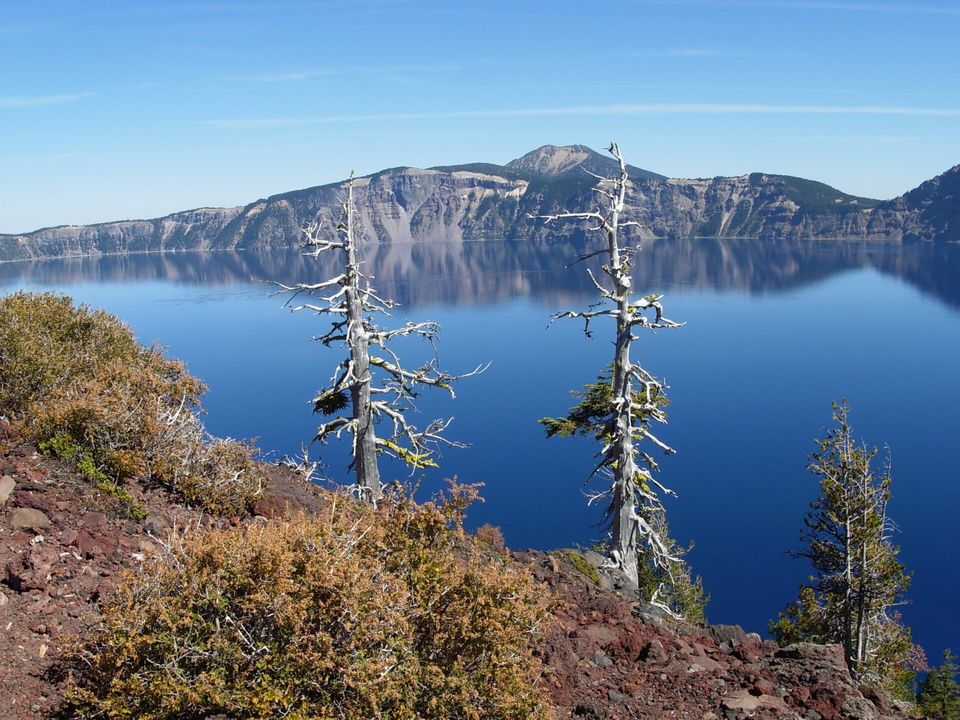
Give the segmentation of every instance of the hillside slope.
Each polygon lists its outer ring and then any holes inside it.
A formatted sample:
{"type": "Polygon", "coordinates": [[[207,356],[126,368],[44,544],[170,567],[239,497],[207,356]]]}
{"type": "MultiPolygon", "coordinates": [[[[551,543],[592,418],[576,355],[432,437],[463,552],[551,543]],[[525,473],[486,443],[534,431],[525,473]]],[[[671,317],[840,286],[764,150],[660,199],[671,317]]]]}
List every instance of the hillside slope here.
{"type": "MultiPolygon", "coordinates": [[[[821,718],[825,720],[898,720],[908,716],[868,688],[859,688],[846,670],[839,646],[795,645],[781,649],[735,626],[689,627],[665,621],[654,608],[600,587],[578,570],[568,554],[531,552],[516,555],[553,598],[553,618],[536,644],[544,667],[541,681],[557,717],[596,720],[680,718],[821,718]]],[[[169,533],[177,528],[228,526],[232,523],[186,508],[161,490],[133,488],[150,512],[143,521],[126,520],[112,512],[81,477],[61,463],[43,457],[8,424],[0,420],[0,626],[6,629],[0,636],[0,720],[56,718],[66,682],[57,662],[65,642],[95,621],[102,605],[126,572],[139,572],[150,553],[162,552],[169,533]]],[[[239,522],[266,522],[298,511],[315,512],[327,506],[330,494],[304,484],[290,471],[272,467],[270,485],[253,510],[260,517],[239,522]]]]}
{"type": "MultiPolygon", "coordinates": [[[[792,177],[759,173],[709,179],[671,179],[631,166],[632,183],[627,199],[629,217],[643,223],[642,237],[761,237],[765,239],[831,238],[899,243],[917,241],[960,241],[960,165],[899,198],[884,202],[848,195],[821,183],[792,177]]],[[[425,169],[395,167],[355,180],[359,226],[367,240],[379,243],[568,237],[582,237],[585,227],[569,224],[549,228],[529,217],[594,206],[594,178],[583,170],[609,175],[614,161],[583,146],[544,146],[503,166],[481,163],[425,169]]],[[[319,215],[329,233],[335,232],[342,182],[275,195],[237,208],[200,208],[155,219],[48,228],[21,235],[0,235],[0,261],[153,251],[240,249],[290,247],[301,241],[300,227],[319,215]]]]}

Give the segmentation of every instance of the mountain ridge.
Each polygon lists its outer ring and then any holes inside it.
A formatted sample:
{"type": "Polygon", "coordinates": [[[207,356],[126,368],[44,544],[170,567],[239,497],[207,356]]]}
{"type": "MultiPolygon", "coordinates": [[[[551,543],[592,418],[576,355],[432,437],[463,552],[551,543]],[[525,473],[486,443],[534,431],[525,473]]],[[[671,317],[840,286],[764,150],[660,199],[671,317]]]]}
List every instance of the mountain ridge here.
{"type": "MultiPolygon", "coordinates": [[[[900,243],[921,241],[960,242],[960,168],[959,164],[895,199],[884,201],[850,195],[818,181],[769,173],[695,179],[668,178],[648,170],[628,165],[631,181],[627,196],[627,215],[643,224],[636,235],[644,239],[679,237],[761,237],[780,240],[822,238],[900,243]]],[[[575,224],[546,227],[528,217],[593,206],[595,178],[590,173],[609,175],[617,167],[614,160],[582,145],[560,146],[544,145],[504,165],[474,163],[426,168],[402,167],[386,169],[355,179],[358,228],[369,242],[459,241],[499,238],[517,239],[585,236],[586,228],[575,224]]],[[[270,195],[242,206],[223,208],[199,207],[156,218],[49,227],[22,234],[0,235],[0,261],[159,251],[294,247],[301,239],[301,226],[318,216],[332,236],[340,209],[337,200],[343,181],[270,195]]]]}

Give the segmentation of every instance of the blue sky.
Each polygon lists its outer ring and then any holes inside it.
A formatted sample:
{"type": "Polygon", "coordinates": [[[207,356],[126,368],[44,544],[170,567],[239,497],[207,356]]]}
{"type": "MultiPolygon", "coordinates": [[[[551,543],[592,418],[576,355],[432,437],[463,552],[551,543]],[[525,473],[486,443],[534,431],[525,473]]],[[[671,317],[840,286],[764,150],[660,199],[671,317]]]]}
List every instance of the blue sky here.
{"type": "Polygon", "coordinates": [[[631,163],[674,177],[700,177],[762,171],[813,177],[851,193],[886,198],[899,194],[960,162],[960,5],[952,1],[836,2],[832,0],[551,0],[483,0],[479,2],[412,0],[173,2],[0,2],[0,232],[23,232],[43,226],[154,216],[198,206],[242,204],[264,196],[399,165],[425,166],[480,161],[503,163],[543,144],[583,143],[599,149],[616,138],[631,163]]]}

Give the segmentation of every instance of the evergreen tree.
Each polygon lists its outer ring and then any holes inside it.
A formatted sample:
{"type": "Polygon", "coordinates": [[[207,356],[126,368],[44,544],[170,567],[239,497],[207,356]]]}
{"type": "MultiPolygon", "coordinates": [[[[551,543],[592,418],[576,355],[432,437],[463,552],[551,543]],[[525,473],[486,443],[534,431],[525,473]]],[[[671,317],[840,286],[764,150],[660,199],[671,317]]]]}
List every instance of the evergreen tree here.
{"type": "Polygon", "coordinates": [[[944,653],[944,659],[941,665],[931,670],[922,683],[918,698],[918,703],[924,715],[932,720],[960,720],[960,685],[957,680],[958,670],[955,657],[948,648],[944,653]]]}
{"type": "Polygon", "coordinates": [[[810,471],[820,479],[820,493],[808,511],[801,537],[804,547],[793,555],[809,560],[814,571],[809,583],[801,588],[800,594],[770,626],[771,633],[782,645],[803,640],[842,644],[849,669],[862,681],[875,682],[893,695],[899,695],[914,677],[909,663],[913,648],[909,628],[904,627],[895,608],[902,604],[911,578],[897,558],[900,549],[890,540],[894,526],[887,513],[892,479],[888,469],[879,475],[873,470],[877,451],[856,443],[848,419],[849,407],[844,403],[833,405],[835,424],[811,456],[810,471]]]}

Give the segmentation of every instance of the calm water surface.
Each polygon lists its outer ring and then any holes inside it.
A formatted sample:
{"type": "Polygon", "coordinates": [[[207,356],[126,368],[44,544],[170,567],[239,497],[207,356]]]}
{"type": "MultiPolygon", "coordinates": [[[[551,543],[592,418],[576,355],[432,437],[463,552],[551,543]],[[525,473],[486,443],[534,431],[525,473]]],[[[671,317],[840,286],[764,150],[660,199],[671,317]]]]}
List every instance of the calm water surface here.
{"type": "MultiPolygon", "coordinates": [[[[960,399],[960,247],[894,248],[707,240],[657,242],[638,258],[637,289],[665,294],[667,315],[687,326],[642,337],[636,348],[639,361],[670,385],[670,424],[659,434],[679,451],[662,462],[662,478],[681,495],[667,505],[673,531],[680,541],[697,541],[689,559],[711,595],[710,619],[760,629],[792,598],[808,570],[785,553],[795,546],[804,511],[817,492],[817,481],[805,471],[806,457],[830,420],[830,401],[848,397],[856,431],[871,444],[890,446],[894,475],[892,513],[899,526],[903,562],[916,573],[905,619],[934,660],[948,644],[960,649],[960,615],[955,611],[960,564],[956,550],[960,492],[956,432],[960,399]]],[[[512,547],[549,548],[591,543],[599,537],[598,514],[585,506],[584,487],[595,447],[585,440],[545,439],[537,418],[563,413],[570,404],[570,390],[592,380],[610,357],[609,335],[598,322],[594,339],[585,339],[576,320],[547,325],[550,314],[594,300],[583,265],[565,268],[581,249],[570,245],[487,242],[389,246],[368,251],[378,289],[404,303],[394,320],[435,319],[444,326],[439,348],[444,367],[455,373],[492,360],[489,371],[460,384],[455,402],[444,396],[422,397],[420,421],[453,415],[451,435],[472,447],[445,453],[441,469],[423,477],[424,492],[436,488],[447,474],[485,484],[486,503],[473,509],[470,522],[498,524],[512,547]]],[[[334,272],[332,266],[289,253],[246,253],[156,255],[0,265],[0,289],[58,290],[122,316],[144,342],[160,342],[209,383],[207,425],[216,434],[259,439],[259,446],[278,455],[297,452],[315,427],[308,400],[331,374],[338,355],[309,340],[327,329],[321,317],[290,314],[260,279],[313,282],[334,272]]],[[[318,448],[327,478],[346,480],[346,448],[333,444],[318,448]]],[[[427,357],[422,344],[402,347],[411,364],[427,357]]],[[[384,475],[407,476],[394,465],[384,475]]]]}

